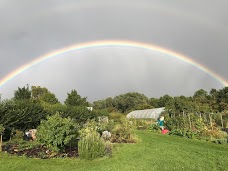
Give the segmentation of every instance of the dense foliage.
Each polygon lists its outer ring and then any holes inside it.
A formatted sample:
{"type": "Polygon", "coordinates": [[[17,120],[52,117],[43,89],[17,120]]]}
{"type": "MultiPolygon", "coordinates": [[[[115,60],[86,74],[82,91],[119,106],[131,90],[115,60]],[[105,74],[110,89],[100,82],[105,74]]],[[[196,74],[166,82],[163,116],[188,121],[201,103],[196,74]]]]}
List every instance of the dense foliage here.
{"type": "Polygon", "coordinates": [[[108,98],[104,100],[95,101],[94,103],[94,107],[98,109],[102,109],[106,108],[112,111],[118,111],[124,113],[128,112],[131,110],[136,110],[152,108],[152,107],[149,103],[149,99],[143,94],[138,93],[134,92],[130,92],[132,93],[128,93],[119,95],[112,99],[113,98],[108,98]]]}
{"type": "Polygon", "coordinates": [[[153,97],[149,99],[145,95],[137,93],[128,93],[117,96],[113,98],[109,98],[102,100],[95,101],[93,104],[95,109],[106,109],[109,111],[119,111],[124,113],[128,113],[132,110],[136,110],[153,108],[164,107],[168,110],[174,114],[178,114],[183,112],[183,111],[187,113],[191,112],[198,113],[214,113],[223,112],[228,114],[228,87],[225,87],[219,90],[213,89],[208,93],[208,92],[202,89],[195,92],[193,96],[190,97],[182,96],[173,97],[167,94],[159,98],[155,98],[153,97]]]}
{"type": "Polygon", "coordinates": [[[83,97],[83,98],[78,94],[76,90],[72,90],[71,93],[67,93],[67,98],[64,103],[68,106],[88,106],[88,101],[87,103],[86,97],[83,97]]]}
{"type": "Polygon", "coordinates": [[[73,142],[75,144],[77,138],[79,134],[78,133],[78,126],[72,119],[68,118],[63,118],[57,113],[56,115],[50,116],[47,117],[47,120],[42,120],[40,125],[38,126],[37,135],[37,140],[42,143],[44,144],[50,149],[57,152],[62,149],[66,146],[70,146],[73,142]]]}
{"type": "Polygon", "coordinates": [[[149,98],[142,94],[134,92],[119,95],[112,98],[111,97],[93,102],[93,104],[89,104],[86,97],[81,97],[76,90],[72,90],[67,96],[66,100],[62,103],[58,100],[54,93],[50,92],[47,88],[38,86],[32,86],[30,91],[28,84],[27,87],[18,88],[14,93],[13,99],[5,100],[0,102],[0,133],[4,141],[11,139],[12,141],[16,137],[21,139],[25,131],[34,128],[38,128],[38,132],[37,137],[38,141],[53,151],[62,151],[69,146],[76,146],[79,138],[79,152],[82,158],[92,159],[107,154],[107,149],[111,149],[110,142],[127,143],[136,142],[137,138],[134,133],[134,128],[145,129],[150,125],[150,130],[160,131],[160,129],[156,124],[152,124],[145,120],[130,121],[125,117],[127,113],[133,110],[137,110],[161,107],[165,107],[165,127],[169,129],[171,135],[177,135],[189,138],[195,138],[208,140],[220,143],[227,143],[227,134],[221,131],[221,128],[228,128],[228,86],[220,90],[212,89],[209,93],[202,89],[197,91],[190,97],[181,96],[173,97],[169,95],[165,95],[159,98],[149,98]],[[112,136],[108,140],[101,137],[103,131],[110,131],[112,136]],[[90,110],[92,106],[94,110],[90,110]]]}
{"type": "Polygon", "coordinates": [[[25,86],[21,88],[19,87],[18,86],[18,91],[17,89],[14,93],[14,98],[17,100],[21,100],[30,99],[31,97],[31,89],[30,91],[28,84],[26,88],[25,86]]]}
{"type": "Polygon", "coordinates": [[[17,100],[11,99],[13,100],[7,100],[3,101],[0,105],[0,123],[3,124],[6,129],[12,129],[12,128],[16,129],[25,130],[31,128],[36,128],[40,123],[40,119],[45,119],[47,114],[48,114],[44,109],[40,103],[36,103],[31,100],[17,100]]]}
{"type": "Polygon", "coordinates": [[[104,156],[106,153],[106,148],[105,141],[103,140],[98,132],[98,130],[97,123],[93,121],[89,122],[88,121],[80,131],[80,140],[78,146],[79,154],[80,158],[85,159],[93,159],[95,158],[104,156]]]}

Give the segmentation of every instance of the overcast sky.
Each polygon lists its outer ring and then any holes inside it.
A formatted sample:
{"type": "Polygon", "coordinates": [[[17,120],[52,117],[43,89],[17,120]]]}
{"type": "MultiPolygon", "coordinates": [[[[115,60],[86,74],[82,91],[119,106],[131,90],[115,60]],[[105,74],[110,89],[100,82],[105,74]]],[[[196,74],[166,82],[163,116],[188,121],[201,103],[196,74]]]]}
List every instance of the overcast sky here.
{"type": "MultiPolygon", "coordinates": [[[[12,71],[40,56],[49,52],[78,43],[103,40],[126,40],[157,45],[186,55],[228,80],[227,64],[228,60],[228,19],[227,0],[210,1],[206,0],[193,0],[189,1],[175,0],[90,0],[8,0],[0,0],[0,80],[12,71]]],[[[188,64],[173,58],[167,58],[149,50],[119,46],[117,47],[103,47],[77,51],[57,57],[35,66],[24,72],[0,88],[1,98],[11,98],[18,86],[33,85],[38,85],[46,87],[62,101],[66,98],[67,92],[75,89],[83,96],[87,96],[90,101],[111,97],[124,93],[135,91],[143,93],[149,97],[159,97],[165,94],[190,96],[197,90],[202,88],[206,90],[213,88],[221,89],[223,85],[211,76],[188,64]]]]}

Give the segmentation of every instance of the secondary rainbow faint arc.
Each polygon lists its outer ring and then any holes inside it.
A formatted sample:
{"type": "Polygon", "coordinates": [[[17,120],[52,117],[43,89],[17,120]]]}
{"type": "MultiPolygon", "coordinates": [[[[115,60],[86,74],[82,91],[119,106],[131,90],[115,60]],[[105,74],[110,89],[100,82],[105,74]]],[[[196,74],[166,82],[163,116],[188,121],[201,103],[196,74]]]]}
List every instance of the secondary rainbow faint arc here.
{"type": "Polygon", "coordinates": [[[38,57],[34,60],[20,67],[8,74],[2,79],[0,81],[0,88],[5,84],[18,75],[32,67],[51,58],[57,57],[57,56],[69,53],[73,51],[91,48],[102,47],[116,46],[127,47],[139,48],[144,49],[151,50],[158,53],[163,54],[168,57],[168,56],[173,57],[179,60],[183,61],[192,65],[204,72],[208,74],[225,86],[227,86],[228,82],[223,78],[203,65],[184,55],[162,47],[155,45],[146,43],[130,41],[118,40],[109,40],[105,41],[96,41],[81,43],[66,47],[62,48],[46,54],[42,56],[38,57]]]}

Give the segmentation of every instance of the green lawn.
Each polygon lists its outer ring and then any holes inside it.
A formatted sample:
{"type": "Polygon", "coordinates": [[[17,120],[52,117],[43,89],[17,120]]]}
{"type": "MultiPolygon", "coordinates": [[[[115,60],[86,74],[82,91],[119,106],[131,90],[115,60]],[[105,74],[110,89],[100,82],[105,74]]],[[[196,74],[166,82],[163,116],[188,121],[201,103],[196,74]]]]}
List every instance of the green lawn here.
{"type": "Polygon", "coordinates": [[[0,163],[0,170],[4,171],[11,170],[20,170],[27,171],[36,170],[40,171],[45,170],[45,171],[74,170],[86,171],[90,170],[105,171],[111,170],[118,171],[138,171],[143,170],[147,171],[158,170],[169,170],[167,171],[176,170],[192,170],[197,171],[201,170],[205,171],[209,170],[228,171],[228,145],[219,145],[203,141],[186,139],[178,137],[159,134],[146,131],[137,131],[137,133],[142,142],[135,144],[122,144],[115,148],[113,157],[109,158],[103,158],[90,161],[75,159],[30,159],[23,157],[14,157],[1,154],[0,163]]]}

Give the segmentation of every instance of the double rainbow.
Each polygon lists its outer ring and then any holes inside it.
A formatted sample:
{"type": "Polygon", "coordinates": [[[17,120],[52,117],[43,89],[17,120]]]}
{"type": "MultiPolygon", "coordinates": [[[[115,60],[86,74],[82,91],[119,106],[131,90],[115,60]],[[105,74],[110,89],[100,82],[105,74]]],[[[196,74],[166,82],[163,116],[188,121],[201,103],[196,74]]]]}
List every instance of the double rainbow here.
{"type": "Polygon", "coordinates": [[[116,40],[108,40],[106,41],[95,41],[91,42],[81,43],[67,47],[53,51],[53,52],[45,54],[45,55],[38,57],[32,61],[20,67],[8,74],[3,78],[0,81],[0,88],[8,82],[17,76],[30,68],[43,62],[49,59],[75,51],[92,48],[103,47],[111,47],[115,46],[126,47],[138,48],[150,50],[160,54],[162,54],[162,56],[172,57],[187,63],[193,66],[206,73],[218,81],[225,86],[227,86],[228,82],[223,78],[208,68],[192,59],[191,58],[179,53],[175,52],[171,50],[167,49],[151,44],[130,41],[116,40]]]}

